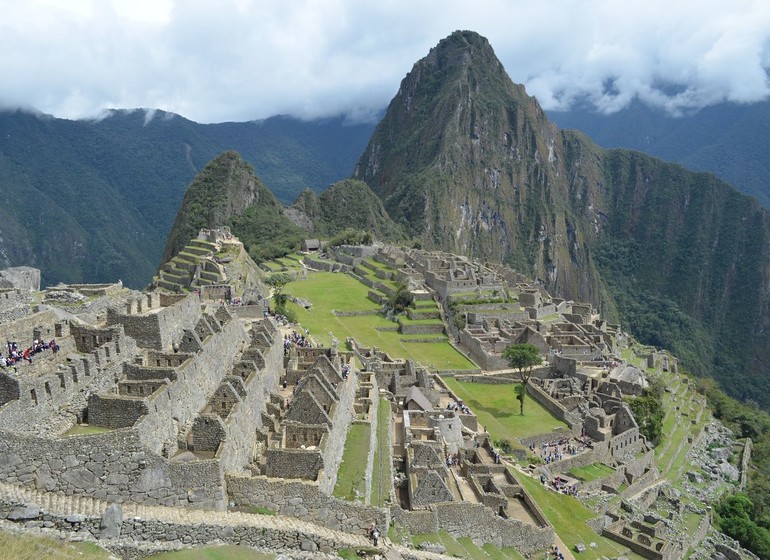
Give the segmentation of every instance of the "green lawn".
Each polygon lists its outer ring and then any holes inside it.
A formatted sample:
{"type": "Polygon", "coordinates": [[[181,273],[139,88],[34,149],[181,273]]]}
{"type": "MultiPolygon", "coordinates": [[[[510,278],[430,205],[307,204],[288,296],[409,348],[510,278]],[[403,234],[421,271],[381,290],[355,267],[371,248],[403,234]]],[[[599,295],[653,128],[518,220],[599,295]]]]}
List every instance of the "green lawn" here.
{"type": "Polygon", "coordinates": [[[15,560],[105,560],[113,556],[107,551],[90,542],[73,543],[62,540],[30,534],[11,533],[0,530],[0,557],[15,560]]]}
{"type": "Polygon", "coordinates": [[[569,470],[569,474],[585,482],[591,482],[591,481],[606,477],[615,471],[612,467],[599,463],[595,463],[581,467],[575,467],[569,470]]]}
{"type": "Polygon", "coordinates": [[[385,507],[390,492],[392,476],[391,471],[391,457],[388,434],[390,411],[390,402],[386,399],[382,397],[379,401],[378,415],[377,442],[373,466],[372,481],[372,491],[370,501],[371,504],[378,507],[385,507]]]}
{"type": "Polygon", "coordinates": [[[112,431],[112,429],[103,427],[77,424],[64,433],[65,436],[90,435],[94,434],[98,434],[107,432],[112,431]]]}
{"type": "Polygon", "coordinates": [[[403,341],[416,335],[403,335],[397,332],[378,331],[377,328],[393,328],[398,326],[381,315],[371,315],[351,317],[337,317],[331,311],[376,311],[381,307],[367,298],[368,287],[346,274],[320,272],[311,274],[305,279],[297,280],[287,285],[285,293],[308,300],[313,304],[310,310],[291,304],[298,320],[304,328],[308,328],[313,338],[325,346],[331,343],[330,331],[343,344],[347,337],[353,337],[364,346],[375,346],[386,352],[394,358],[411,359],[434,370],[461,369],[476,369],[476,366],[447,342],[415,343],[403,341]]]}
{"type": "Polygon", "coordinates": [[[642,559],[619,544],[594,532],[586,523],[597,515],[587,508],[578,500],[574,497],[548,490],[536,479],[511,471],[521,484],[538,504],[557,534],[569,549],[574,551],[575,544],[582,543],[586,545],[586,550],[578,556],[582,559],[597,559],[604,556],[611,557],[625,556],[630,559],[642,559]],[[598,543],[594,549],[587,546],[592,542],[598,543]]]}
{"type": "Polygon", "coordinates": [[[333,492],[334,496],[351,501],[364,496],[365,488],[365,476],[370,440],[370,427],[365,424],[352,424],[349,429],[335,487],[333,492]]]}
{"type": "Polygon", "coordinates": [[[171,552],[161,553],[150,556],[145,560],[273,560],[277,557],[273,554],[261,553],[247,547],[232,545],[226,545],[224,546],[212,546],[192,548],[171,552]]]}
{"type": "Polygon", "coordinates": [[[507,439],[513,442],[514,438],[530,436],[550,432],[559,427],[567,428],[566,424],[553,416],[530,396],[525,399],[524,416],[520,414],[519,402],[515,399],[514,384],[490,384],[461,382],[447,376],[444,381],[455,394],[464,401],[477,416],[479,421],[489,432],[494,440],[507,439]]]}

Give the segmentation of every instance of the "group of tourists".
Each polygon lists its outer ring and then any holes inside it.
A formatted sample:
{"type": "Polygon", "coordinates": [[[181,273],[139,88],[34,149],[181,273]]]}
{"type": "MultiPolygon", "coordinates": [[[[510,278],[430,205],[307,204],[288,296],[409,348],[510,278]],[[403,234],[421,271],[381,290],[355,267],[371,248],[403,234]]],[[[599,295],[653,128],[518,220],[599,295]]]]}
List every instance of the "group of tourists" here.
{"type": "Polygon", "coordinates": [[[566,454],[571,455],[575,455],[585,450],[585,445],[578,445],[574,443],[568,438],[563,438],[559,440],[544,443],[539,446],[533,442],[528,446],[531,452],[541,457],[546,464],[562,460],[566,454]]]}
{"type": "Polygon", "coordinates": [[[471,412],[469,408],[464,403],[462,399],[447,403],[447,410],[454,411],[459,411],[465,414],[470,414],[471,412]]]}
{"type": "Polygon", "coordinates": [[[283,345],[285,353],[288,353],[289,349],[293,346],[310,348],[312,345],[309,337],[304,334],[293,331],[289,334],[284,335],[283,345]]]}
{"type": "Polygon", "coordinates": [[[49,343],[35,338],[32,345],[22,350],[16,341],[7,341],[7,353],[4,355],[0,352],[0,367],[12,367],[21,362],[26,361],[31,365],[33,362],[33,356],[49,349],[54,353],[58,353],[59,347],[54,338],[49,343]]]}

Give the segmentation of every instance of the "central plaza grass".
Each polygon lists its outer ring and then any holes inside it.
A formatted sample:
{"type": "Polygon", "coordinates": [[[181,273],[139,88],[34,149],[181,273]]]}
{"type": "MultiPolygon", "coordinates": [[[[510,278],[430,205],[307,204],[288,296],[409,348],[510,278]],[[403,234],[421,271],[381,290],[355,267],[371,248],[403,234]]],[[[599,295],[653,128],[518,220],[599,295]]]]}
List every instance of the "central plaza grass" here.
{"type": "Polygon", "coordinates": [[[536,401],[528,396],[525,401],[524,416],[520,414],[519,402],[515,397],[515,384],[491,384],[462,382],[447,376],[444,381],[447,385],[477,416],[479,421],[489,432],[494,440],[507,439],[513,442],[514,438],[531,436],[551,432],[558,427],[567,429],[567,424],[556,418],[536,401]]]}
{"type": "Polygon", "coordinates": [[[367,298],[369,288],[347,274],[317,272],[292,282],[286,286],[285,293],[310,301],[313,306],[308,310],[290,303],[291,309],[295,312],[297,320],[303,327],[309,329],[311,336],[322,345],[330,345],[332,333],[343,346],[347,337],[354,337],[359,344],[371,347],[376,346],[394,358],[410,359],[432,370],[467,369],[476,369],[475,365],[453,347],[444,336],[443,342],[420,343],[416,342],[404,342],[415,335],[405,335],[392,331],[377,330],[397,327],[396,323],[387,320],[384,316],[377,314],[380,305],[367,298]],[[371,311],[372,315],[354,316],[335,316],[334,311],[371,311]]]}

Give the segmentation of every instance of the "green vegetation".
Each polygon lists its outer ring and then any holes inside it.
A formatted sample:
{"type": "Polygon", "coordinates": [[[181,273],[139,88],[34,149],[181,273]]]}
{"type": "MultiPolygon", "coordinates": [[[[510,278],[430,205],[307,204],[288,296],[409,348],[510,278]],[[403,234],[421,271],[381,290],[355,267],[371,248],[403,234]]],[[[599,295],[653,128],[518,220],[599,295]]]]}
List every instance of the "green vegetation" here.
{"type": "Polygon", "coordinates": [[[398,283],[395,292],[389,302],[391,308],[396,315],[402,313],[409,307],[414,307],[414,297],[405,283],[398,283]]]}
{"type": "Polygon", "coordinates": [[[534,366],[542,363],[542,359],[539,351],[534,345],[526,343],[527,344],[513,344],[508,346],[503,350],[502,355],[507,361],[509,366],[513,368],[517,368],[522,378],[522,383],[517,385],[514,391],[516,400],[518,400],[520,405],[520,414],[524,416],[524,408],[525,398],[527,393],[526,386],[531,375],[531,371],[534,366]],[[523,372],[526,367],[527,371],[526,374],[523,372]]]}
{"type": "Polygon", "coordinates": [[[552,431],[557,428],[567,428],[566,424],[553,416],[537,402],[533,400],[527,415],[522,416],[517,409],[515,402],[514,391],[516,384],[492,384],[461,382],[453,378],[448,377],[443,379],[447,385],[477,416],[479,421],[489,432],[495,441],[507,439],[512,442],[516,438],[530,436],[552,431]]]}
{"type": "Polygon", "coordinates": [[[232,545],[224,545],[222,546],[211,546],[191,548],[172,552],[160,553],[147,557],[147,560],[274,560],[276,556],[272,554],[261,553],[247,547],[232,545]]]}
{"type": "Polygon", "coordinates": [[[753,552],[761,558],[770,558],[770,531],[766,528],[759,525],[753,520],[755,513],[755,506],[751,499],[745,494],[739,493],[728,497],[720,502],[716,509],[720,529],[728,535],[737,540],[746,548],[753,552]]]}
{"type": "Polygon", "coordinates": [[[64,435],[69,436],[88,435],[104,433],[111,431],[111,429],[97,426],[94,426],[78,424],[68,430],[64,435]]]}
{"type": "Polygon", "coordinates": [[[380,398],[378,407],[377,428],[377,441],[373,463],[372,482],[372,489],[370,503],[377,507],[385,507],[389,496],[389,490],[392,484],[392,474],[391,469],[392,461],[389,435],[388,431],[391,412],[390,407],[390,402],[385,398],[380,398]]]}
{"type": "Polygon", "coordinates": [[[336,484],[333,492],[334,496],[348,500],[362,500],[365,493],[365,474],[370,443],[370,429],[367,424],[353,424],[349,427],[342,460],[339,469],[336,484]]]}
{"type": "Polygon", "coordinates": [[[16,560],[39,560],[43,558],[47,560],[106,560],[112,556],[109,552],[92,543],[75,543],[44,537],[40,537],[27,533],[22,534],[0,531],[0,557],[16,560]]]}
{"type": "Polygon", "coordinates": [[[577,543],[584,543],[597,542],[597,548],[587,548],[585,552],[580,554],[580,558],[589,559],[597,559],[604,556],[611,557],[625,556],[629,558],[639,558],[624,547],[607,538],[597,535],[586,523],[597,515],[587,508],[576,498],[557,492],[547,490],[538,480],[512,471],[514,475],[536,502],[565,545],[571,548],[577,543]]]}
{"type": "Polygon", "coordinates": [[[659,382],[651,382],[649,387],[645,391],[643,396],[628,399],[629,405],[639,426],[640,433],[645,436],[652,445],[656,446],[660,443],[663,432],[663,423],[665,411],[663,403],[663,385],[659,382]]]}
{"type": "Polygon", "coordinates": [[[573,467],[568,472],[570,475],[585,482],[589,482],[606,477],[615,472],[613,468],[607,465],[600,463],[593,463],[593,464],[580,467],[573,467]]]}
{"type": "Polygon", "coordinates": [[[729,495],[724,497],[716,511],[727,521],[722,529],[738,540],[747,539],[741,543],[761,557],[770,557],[760,551],[766,551],[760,529],[770,530],[770,414],[760,408],[754,403],[743,404],[730,397],[711,379],[703,379],[698,381],[698,390],[706,396],[715,416],[732,429],[739,438],[751,437],[753,443],[752,464],[746,493],[750,498],[750,506],[741,497],[733,501],[729,495]],[[754,542],[760,547],[753,550],[754,542]],[[755,530],[753,524],[760,528],[755,530]],[[746,518],[752,523],[747,523],[746,518]]]}
{"type": "Polygon", "coordinates": [[[380,306],[366,297],[370,289],[349,275],[330,273],[311,273],[307,278],[293,282],[287,288],[287,293],[309,300],[313,305],[311,309],[305,309],[290,303],[286,307],[294,311],[297,321],[310,330],[312,336],[321,343],[327,345],[331,343],[330,332],[341,342],[352,336],[361,344],[368,346],[376,346],[396,358],[411,359],[435,370],[454,369],[474,369],[476,366],[450,345],[444,336],[443,342],[420,343],[404,341],[410,336],[396,332],[377,329],[392,329],[398,326],[378,313],[380,306]],[[370,311],[372,315],[352,316],[336,316],[334,310],[342,312],[359,311],[370,311]]]}

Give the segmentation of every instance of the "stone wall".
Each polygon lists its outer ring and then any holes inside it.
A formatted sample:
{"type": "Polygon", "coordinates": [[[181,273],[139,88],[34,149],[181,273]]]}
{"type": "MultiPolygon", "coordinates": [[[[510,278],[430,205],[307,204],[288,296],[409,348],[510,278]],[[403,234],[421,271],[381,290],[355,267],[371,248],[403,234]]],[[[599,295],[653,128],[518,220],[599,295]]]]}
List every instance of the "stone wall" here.
{"type": "Polygon", "coordinates": [[[393,508],[394,522],[406,528],[413,534],[435,533],[441,529],[456,537],[466,537],[486,543],[490,543],[499,548],[508,546],[512,546],[525,555],[548,548],[553,544],[554,534],[553,528],[549,526],[536,527],[531,524],[512,519],[501,518],[492,510],[482,505],[465,502],[448,502],[429,505],[427,510],[415,511],[407,511],[397,507],[393,508]]]}
{"type": "Polygon", "coordinates": [[[358,384],[358,374],[353,369],[347,379],[338,385],[339,399],[334,409],[331,429],[322,451],[323,455],[323,472],[318,478],[319,488],[322,492],[331,494],[337,479],[337,472],[341,462],[349,427],[354,416],[354,405],[358,384]]]}
{"type": "MultiPolygon", "coordinates": [[[[271,323],[267,324],[260,321],[253,326],[251,330],[258,330],[270,339],[270,346],[260,352],[263,358],[264,366],[258,370],[254,369],[245,380],[246,393],[241,402],[236,405],[225,420],[226,437],[218,456],[224,471],[238,471],[246,467],[252,458],[257,439],[257,428],[262,427],[262,413],[266,411],[271,393],[276,392],[283,369],[283,349],[281,335],[271,323]]],[[[271,319],[263,319],[268,323],[271,319]]]]}
{"type": "Polygon", "coordinates": [[[582,421],[578,414],[568,411],[539,387],[530,382],[527,386],[527,393],[556,417],[566,422],[571,428],[574,435],[579,435],[582,427],[582,421]]]}
{"type": "Polygon", "coordinates": [[[216,390],[225,374],[231,371],[240,350],[248,341],[247,334],[238,320],[231,319],[221,327],[221,331],[211,335],[202,343],[203,350],[192,359],[185,362],[177,370],[177,379],[165,389],[155,393],[147,400],[148,412],[137,424],[146,447],[159,455],[165,450],[176,449],[179,429],[183,426],[190,424],[198,413],[206,406],[208,399],[216,390]]]}
{"type": "MultiPolygon", "coordinates": [[[[138,307],[129,305],[127,309],[121,310],[112,308],[107,311],[107,325],[122,324],[126,334],[136,340],[138,345],[144,348],[151,348],[159,350],[170,349],[176,335],[183,330],[194,328],[200,316],[200,303],[197,297],[184,297],[180,298],[164,298],[160,300],[161,304],[168,303],[170,304],[152,313],[141,313],[138,307]]],[[[153,305],[154,301],[148,304],[153,305]]]]}
{"type": "Polygon", "coordinates": [[[332,529],[336,529],[355,534],[363,534],[373,521],[378,527],[385,528],[389,526],[390,516],[388,511],[339,499],[322,493],[317,485],[312,482],[269,478],[263,476],[251,477],[227,473],[226,479],[229,498],[238,506],[255,506],[267,508],[283,515],[288,515],[316,523],[332,529]]]}
{"type": "MultiPolygon", "coordinates": [[[[100,545],[125,560],[140,560],[153,553],[220,543],[245,546],[268,550],[297,551],[290,553],[292,558],[315,558],[317,552],[328,553],[345,548],[355,548],[362,540],[349,535],[327,532],[312,532],[313,526],[297,527],[295,523],[275,519],[255,521],[254,516],[241,513],[222,514],[215,518],[207,517],[205,522],[193,521],[171,521],[124,515],[123,512],[105,511],[101,517],[78,514],[63,515],[44,511],[35,506],[26,507],[21,504],[0,502],[0,518],[12,519],[20,523],[49,527],[54,530],[72,534],[73,541],[91,537],[97,539],[100,545]],[[16,519],[16,512],[20,512],[22,518],[16,519]]],[[[415,558],[406,554],[405,559],[411,560],[415,558]]]]}
{"type": "Polygon", "coordinates": [[[89,496],[113,502],[133,502],[151,505],[184,506],[208,509],[221,509],[225,505],[224,482],[221,470],[216,461],[172,462],[146,451],[137,429],[123,429],[101,434],[79,436],[57,439],[18,435],[4,432],[0,438],[0,480],[10,483],[36,487],[37,489],[69,495],[89,496]]]}

